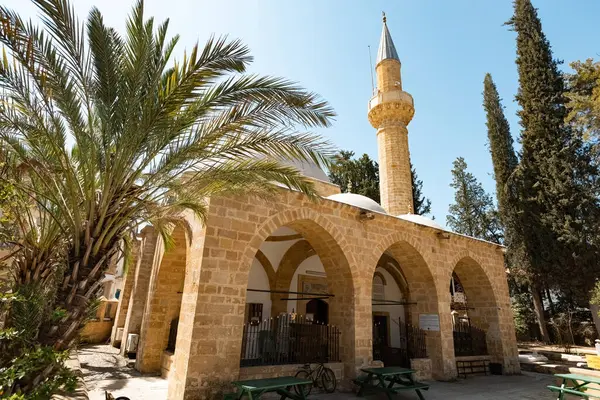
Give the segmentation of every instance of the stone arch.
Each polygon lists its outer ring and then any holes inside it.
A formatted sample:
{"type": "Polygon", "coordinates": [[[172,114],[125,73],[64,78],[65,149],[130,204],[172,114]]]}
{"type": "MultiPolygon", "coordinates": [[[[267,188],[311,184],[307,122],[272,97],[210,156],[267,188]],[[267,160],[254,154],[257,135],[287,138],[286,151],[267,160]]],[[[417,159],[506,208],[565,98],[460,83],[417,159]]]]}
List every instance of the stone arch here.
{"type": "MultiPolygon", "coordinates": [[[[177,323],[180,313],[185,279],[187,252],[191,235],[189,227],[183,221],[175,226],[171,234],[173,245],[167,249],[162,249],[156,258],[151,277],[151,283],[145,308],[136,360],[136,368],[142,372],[156,372],[160,371],[162,355],[168,345],[170,327],[172,323],[177,323]]],[[[157,241],[157,246],[164,246],[162,239],[157,241]]]]}
{"type": "Polygon", "coordinates": [[[381,258],[387,256],[395,260],[398,264],[402,275],[408,285],[409,301],[418,303],[411,308],[412,322],[415,323],[419,313],[433,312],[437,312],[438,306],[438,289],[435,283],[434,276],[429,265],[432,263],[426,260],[426,253],[420,244],[412,240],[410,236],[403,233],[394,233],[378,244],[373,253],[374,258],[378,261],[371,263],[373,269],[371,273],[373,274],[381,258]]]}
{"type": "Polygon", "coordinates": [[[376,276],[377,277],[381,280],[382,285],[386,286],[387,285],[387,281],[385,277],[381,272],[375,270],[373,278],[374,280],[376,276]]]}
{"type": "Polygon", "coordinates": [[[406,278],[402,272],[400,266],[396,260],[388,254],[384,253],[380,258],[377,266],[387,271],[394,279],[394,280],[400,289],[405,299],[409,299],[409,290],[406,278]],[[393,267],[389,265],[393,263],[393,267]]]}
{"type": "MultiPolygon", "coordinates": [[[[277,269],[275,276],[273,288],[276,290],[284,291],[289,290],[294,275],[299,266],[307,259],[315,255],[316,253],[314,249],[307,240],[303,239],[298,241],[297,241],[288,248],[282,258],[277,269]]],[[[274,293],[272,296],[272,304],[273,310],[272,315],[277,315],[282,312],[286,312],[287,308],[285,302],[279,301],[280,296],[274,293]]]]}
{"type": "MultiPolygon", "coordinates": [[[[355,372],[357,352],[364,353],[366,349],[362,349],[357,343],[356,336],[355,305],[355,290],[354,277],[355,273],[350,266],[354,264],[353,256],[346,239],[334,224],[324,216],[309,209],[303,209],[285,211],[274,215],[262,225],[247,246],[240,266],[242,270],[248,270],[252,259],[264,240],[280,227],[286,226],[301,234],[304,240],[292,246],[304,246],[304,250],[310,250],[309,245],[320,259],[326,272],[329,291],[334,295],[329,302],[329,323],[339,327],[342,331],[340,346],[341,361],[345,364],[346,376],[354,376],[355,372]]],[[[297,265],[304,260],[290,259],[290,265],[297,265]]],[[[286,274],[291,270],[296,268],[288,268],[286,274]]],[[[288,290],[289,285],[283,290],[288,290]]]]}
{"type": "Polygon", "coordinates": [[[397,263],[408,286],[408,296],[407,300],[411,303],[408,307],[407,320],[415,326],[420,326],[420,315],[434,315],[439,321],[439,330],[431,330],[426,332],[426,342],[428,355],[431,360],[433,378],[446,379],[455,376],[455,368],[453,346],[446,339],[452,332],[452,325],[449,311],[444,314],[444,300],[446,300],[449,308],[449,299],[440,298],[442,291],[433,269],[434,261],[425,250],[420,242],[404,232],[396,232],[383,239],[374,250],[372,256],[372,274],[382,256],[392,257],[397,263]]]}
{"type": "Polygon", "coordinates": [[[274,287],[276,280],[276,273],[271,263],[264,253],[259,249],[256,254],[255,258],[259,261],[266,273],[269,281],[269,285],[272,289],[274,287]]]}
{"type": "Polygon", "coordinates": [[[493,360],[501,363],[504,357],[503,353],[502,336],[500,329],[500,322],[499,307],[496,296],[495,289],[483,263],[475,256],[467,252],[463,252],[456,256],[452,263],[453,269],[448,276],[448,282],[453,272],[458,276],[465,293],[468,307],[467,312],[472,324],[486,331],[486,339],[488,351],[493,360]]]}

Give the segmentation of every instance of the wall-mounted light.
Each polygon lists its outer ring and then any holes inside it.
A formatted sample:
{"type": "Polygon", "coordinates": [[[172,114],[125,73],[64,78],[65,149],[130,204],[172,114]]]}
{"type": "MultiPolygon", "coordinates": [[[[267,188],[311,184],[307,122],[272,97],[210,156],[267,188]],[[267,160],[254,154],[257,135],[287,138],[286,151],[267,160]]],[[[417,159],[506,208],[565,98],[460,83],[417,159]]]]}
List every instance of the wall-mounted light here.
{"type": "Polygon", "coordinates": [[[372,220],[376,217],[375,216],[373,213],[366,210],[361,210],[359,214],[359,219],[362,220],[372,220]]]}
{"type": "Polygon", "coordinates": [[[446,240],[450,239],[450,234],[447,232],[437,232],[437,235],[439,239],[446,239],[446,240]]]}

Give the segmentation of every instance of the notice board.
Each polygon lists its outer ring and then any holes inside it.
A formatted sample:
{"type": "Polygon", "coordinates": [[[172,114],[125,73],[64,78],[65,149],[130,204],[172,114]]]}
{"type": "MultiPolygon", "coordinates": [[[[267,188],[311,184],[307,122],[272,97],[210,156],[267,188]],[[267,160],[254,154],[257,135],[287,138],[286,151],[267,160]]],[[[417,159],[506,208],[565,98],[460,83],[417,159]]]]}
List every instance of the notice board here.
{"type": "Polygon", "coordinates": [[[439,316],[438,314],[419,314],[419,327],[424,330],[429,331],[440,331],[440,327],[439,316]]]}

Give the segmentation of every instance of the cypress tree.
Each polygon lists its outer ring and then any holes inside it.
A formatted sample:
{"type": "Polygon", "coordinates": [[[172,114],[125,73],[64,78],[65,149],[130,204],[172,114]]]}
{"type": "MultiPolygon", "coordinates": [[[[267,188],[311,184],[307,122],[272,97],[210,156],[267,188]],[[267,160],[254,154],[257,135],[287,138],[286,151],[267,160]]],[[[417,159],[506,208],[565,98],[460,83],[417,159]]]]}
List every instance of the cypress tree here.
{"type": "Polygon", "coordinates": [[[515,191],[514,173],[518,165],[518,159],[513,146],[513,141],[510,131],[510,127],[504,113],[499,94],[489,72],[484,79],[483,105],[486,112],[486,124],[488,133],[489,147],[492,159],[496,184],[496,193],[500,217],[504,233],[504,243],[507,247],[506,260],[510,273],[509,285],[514,302],[513,306],[516,321],[529,319],[528,315],[531,310],[529,301],[533,302],[536,317],[543,341],[549,340],[542,300],[539,294],[539,288],[532,288],[530,272],[531,268],[527,268],[530,262],[530,257],[526,252],[525,241],[528,239],[522,236],[523,230],[518,227],[519,222],[520,199],[515,191]]]}
{"type": "Polygon", "coordinates": [[[496,193],[499,211],[504,224],[507,224],[505,215],[509,206],[509,194],[507,184],[511,176],[517,167],[518,161],[513,145],[513,141],[508,122],[504,114],[499,94],[490,74],[485,75],[484,84],[484,100],[483,105],[486,112],[487,119],[486,123],[494,171],[494,175],[496,182],[496,193]]]}
{"type": "Polygon", "coordinates": [[[452,171],[453,180],[450,186],[455,189],[455,203],[449,206],[449,214],[447,217],[447,224],[455,232],[482,239],[497,243],[501,243],[502,239],[502,235],[499,223],[497,211],[495,210],[491,196],[485,192],[482,186],[473,175],[473,174],[467,171],[467,165],[463,157],[458,157],[453,164],[454,167],[452,171]]]}
{"type": "MultiPolygon", "coordinates": [[[[574,301],[581,301],[588,294],[598,272],[594,271],[597,246],[593,242],[598,219],[598,209],[590,180],[598,177],[580,137],[564,122],[566,116],[564,79],[558,68],[558,63],[553,59],[550,45],[543,32],[537,12],[529,0],[514,0],[514,16],[507,23],[517,34],[517,62],[519,77],[519,90],[516,98],[521,108],[518,113],[522,128],[521,137],[522,151],[520,164],[516,171],[514,188],[519,200],[519,212],[515,214],[517,235],[523,238],[522,263],[536,284],[558,288],[564,296],[574,301]]],[[[542,287],[534,287],[534,299],[542,287]]]]}

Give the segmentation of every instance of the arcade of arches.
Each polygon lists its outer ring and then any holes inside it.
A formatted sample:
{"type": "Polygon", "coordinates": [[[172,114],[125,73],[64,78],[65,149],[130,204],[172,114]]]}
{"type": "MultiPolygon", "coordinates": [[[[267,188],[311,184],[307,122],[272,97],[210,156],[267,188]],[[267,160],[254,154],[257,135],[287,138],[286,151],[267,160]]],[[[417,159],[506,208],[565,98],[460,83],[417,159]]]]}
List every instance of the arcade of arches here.
{"type": "Polygon", "coordinates": [[[185,215],[185,224],[174,229],[175,245],[166,252],[152,228],[146,228],[139,243],[135,267],[128,271],[113,333],[113,343],[126,351],[126,337],[116,335],[140,334],[135,367],[144,372],[162,372],[169,380],[169,399],[212,398],[232,381],[244,377],[281,373],[269,366],[243,367],[245,327],[285,315],[298,315],[315,324],[334,326],[339,330],[339,365],[343,379],[352,379],[361,368],[381,361],[374,360],[374,341],[400,348],[399,328],[404,322],[425,329],[428,363],[433,379],[451,379],[457,376],[453,338],[453,295],[448,285],[457,276],[468,300],[470,319],[485,331],[490,361],[503,364],[503,373],[519,373],[516,342],[501,247],[384,214],[374,213],[372,219],[361,219],[363,209],[328,199],[313,202],[296,193],[282,190],[277,201],[258,203],[252,199],[211,198],[206,222],[204,226],[191,215],[185,215]],[[384,323],[385,329],[374,329],[384,323]]]}

